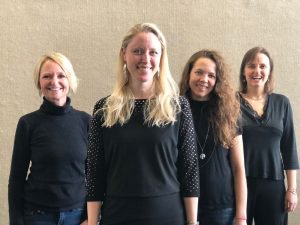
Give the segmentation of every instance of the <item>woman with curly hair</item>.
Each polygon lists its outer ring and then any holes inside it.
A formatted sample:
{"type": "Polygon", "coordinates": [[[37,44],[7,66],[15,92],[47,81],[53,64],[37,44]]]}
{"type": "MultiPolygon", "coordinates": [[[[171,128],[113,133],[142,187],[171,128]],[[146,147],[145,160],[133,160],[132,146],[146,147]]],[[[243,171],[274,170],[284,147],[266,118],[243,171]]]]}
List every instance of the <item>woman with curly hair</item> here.
{"type": "Polygon", "coordinates": [[[96,225],[100,214],[102,225],[172,225],[197,224],[197,207],[199,192],[198,164],[195,135],[192,116],[187,98],[179,97],[178,88],[169,70],[165,38],[156,25],[148,23],[134,25],[124,38],[119,53],[119,64],[116,84],[110,96],[101,99],[96,103],[90,129],[87,164],[88,220],[88,225],[96,225]]]}
{"type": "Polygon", "coordinates": [[[239,115],[239,104],[235,96],[234,91],[230,82],[228,66],[226,65],[222,56],[218,52],[210,50],[201,50],[192,55],[186,64],[183,71],[180,83],[180,94],[186,96],[189,100],[191,108],[196,132],[199,162],[200,192],[198,215],[199,224],[204,225],[242,225],[246,224],[246,208],[247,194],[246,181],[244,167],[242,136],[237,123],[239,115]]]}

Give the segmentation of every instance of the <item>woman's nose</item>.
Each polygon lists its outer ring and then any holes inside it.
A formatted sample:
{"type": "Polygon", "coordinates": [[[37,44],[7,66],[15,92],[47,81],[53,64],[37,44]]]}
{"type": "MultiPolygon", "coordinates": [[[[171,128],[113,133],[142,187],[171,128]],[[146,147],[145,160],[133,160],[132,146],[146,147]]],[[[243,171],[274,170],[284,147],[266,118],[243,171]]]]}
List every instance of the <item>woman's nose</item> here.
{"type": "Polygon", "coordinates": [[[55,76],[53,76],[51,80],[51,84],[57,84],[58,82],[58,78],[55,76]]]}
{"type": "Polygon", "coordinates": [[[207,82],[208,80],[208,75],[206,74],[202,74],[204,75],[200,77],[200,80],[204,82],[207,82]]]}
{"type": "Polygon", "coordinates": [[[259,74],[260,72],[260,67],[258,66],[256,67],[255,68],[255,73],[259,74]]]}
{"type": "Polygon", "coordinates": [[[145,52],[142,56],[142,61],[144,62],[148,62],[150,58],[150,57],[149,53],[145,52]]]}

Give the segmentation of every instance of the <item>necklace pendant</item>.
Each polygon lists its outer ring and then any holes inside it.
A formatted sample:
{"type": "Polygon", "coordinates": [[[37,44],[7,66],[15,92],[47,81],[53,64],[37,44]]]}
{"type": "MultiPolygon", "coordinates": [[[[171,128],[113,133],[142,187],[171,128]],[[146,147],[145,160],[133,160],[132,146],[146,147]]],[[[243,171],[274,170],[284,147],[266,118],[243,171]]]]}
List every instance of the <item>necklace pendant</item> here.
{"type": "Polygon", "coordinates": [[[203,159],[201,160],[205,159],[206,155],[203,153],[200,154],[200,159],[203,159]]]}

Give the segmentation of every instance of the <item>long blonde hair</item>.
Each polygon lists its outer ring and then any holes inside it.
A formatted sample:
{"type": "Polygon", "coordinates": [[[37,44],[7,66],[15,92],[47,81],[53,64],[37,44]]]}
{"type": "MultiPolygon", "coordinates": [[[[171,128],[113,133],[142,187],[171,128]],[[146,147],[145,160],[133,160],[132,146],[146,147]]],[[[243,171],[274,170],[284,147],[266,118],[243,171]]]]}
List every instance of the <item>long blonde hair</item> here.
{"type": "Polygon", "coordinates": [[[204,49],[197,52],[191,56],[186,64],[182,73],[180,84],[180,95],[187,95],[191,91],[189,85],[190,73],[196,61],[200,58],[206,58],[210,59],[215,63],[216,67],[216,76],[217,78],[215,86],[213,90],[210,94],[209,102],[210,112],[209,117],[209,121],[212,125],[215,136],[216,141],[224,146],[230,147],[234,138],[237,134],[237,121],[239,116],[240,110],[239,103],[236,98],[230,77],[228,65],[226,64],[224,59],[222,55],[218,52],[213,50],[208,50],[204,49]]]}
{"type": "Polygon", "coordinates": [[[130,119],[134,108],[134,97],[128,86],[129,78],[128,80],[129,73],[128,69],[124,66],[125,64],[123,56],[123,52],[127,47],[132,38],[139,33],[144,32],[151,32],[157,37],[161,44],[162,51],[159,70],[153,79],[153,83],[155,91],[155,97],[147,101],[144,111],[145,122],[152,126],[163,126],[176,121],[176,114],[180,111],[178,88],[170,72],[168,61],[165,37],[155,24],[149,23],[141,23],[143,24],[138,24],[132,27],[124,38],[122,44],[119,54],[117,73],[117,80],[111,95],[107,99],[102,109],[104,121],[103,126],[110,127],[118,123],[122,125],[130,119]]]}

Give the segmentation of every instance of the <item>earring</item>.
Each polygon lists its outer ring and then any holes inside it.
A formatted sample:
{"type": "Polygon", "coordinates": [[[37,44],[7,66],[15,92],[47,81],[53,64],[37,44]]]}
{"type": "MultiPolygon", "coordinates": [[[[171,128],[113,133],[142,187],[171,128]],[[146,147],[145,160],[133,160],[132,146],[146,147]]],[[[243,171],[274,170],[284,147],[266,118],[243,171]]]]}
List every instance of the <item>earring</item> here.
{"type": "Polygon", "coordinates": [[[125,83],[127,83],[129,79],[128,78],[127,68],[127,64],[125,63],[124,62],[123,69],[124,79],[125,83]]]}
{"type": "Polygon", "coordinates": [[[242,82],[245,83],[246,83],[246,79],[244,75],[243,74],[242,82]]]}

